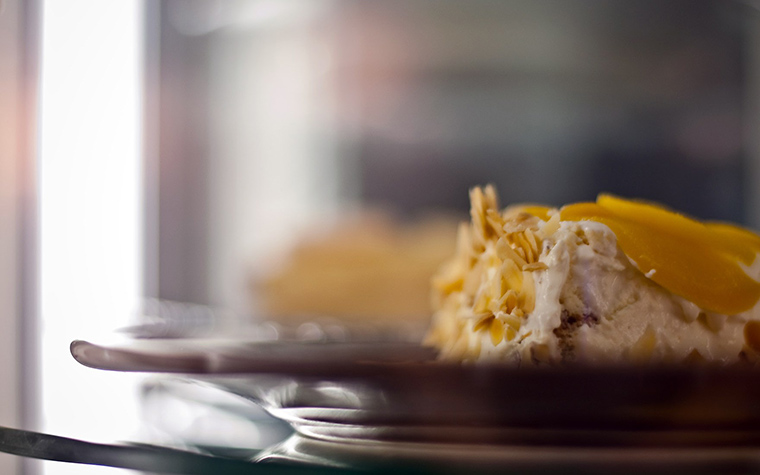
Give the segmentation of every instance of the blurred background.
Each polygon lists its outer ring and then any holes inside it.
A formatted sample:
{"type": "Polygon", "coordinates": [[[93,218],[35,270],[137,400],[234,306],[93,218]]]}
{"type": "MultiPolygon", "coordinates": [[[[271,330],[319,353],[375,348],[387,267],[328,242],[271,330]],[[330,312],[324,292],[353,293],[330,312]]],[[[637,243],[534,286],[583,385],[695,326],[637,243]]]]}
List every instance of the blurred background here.
{"type": "Polygon", "coordinates": [[[495,183],[504,203],[528,201],[560,205],[569,201],[592,200],[600,190],[659,201],[699,217],[754,223],[753,151],[756,93],[755,35],[756,10],[738,2],[692,1],[544,1],[525,2],[397,1],[372,2],[294,1],[163,2],[151,5],[152,35],[147,36],[147,114],[152,126],[145,129],[157,192],[153,199],[158,219],[153,223],[158,271],[145,285],[157,297],[210,304],[241,305],[243,274],[264,272],[280,252],[351,210],[382,209],[406,223],[443,209],[463,218],[468,208],[467,190],[476,184],[495,183]]]}
{"type": "MultiPolygon", "coordinates": [[[[140,431],[139,382],[131,376],[98,373],[78,366],[67,354],[70,340],[108,333],[133,322],[154,302],[178,302],[228,311],[228,318],[248,321],[328,316],[351,322],[382,319],[424,323],[427,316],[427,280],[452,249],[456,223],[467,217],[469,187],[495,183],[504,205],[528,201],[556,205],[594,198],[601,191],[658,201],[700,218],[735,221],[760,228],[760,11],[756,2],[692,0],[541,0],[525,1],[383,0],[120,0],[108,3],[91,0],[1,0],[0,7],[0,291],[0,394],[9,404],[0,405],[0,423],[90,439],[127,438],[140,431]]],[[[23,464],[13,457],[0,457],[0,466],[12,470],[83,473],[83,467],[23,464]]]]}

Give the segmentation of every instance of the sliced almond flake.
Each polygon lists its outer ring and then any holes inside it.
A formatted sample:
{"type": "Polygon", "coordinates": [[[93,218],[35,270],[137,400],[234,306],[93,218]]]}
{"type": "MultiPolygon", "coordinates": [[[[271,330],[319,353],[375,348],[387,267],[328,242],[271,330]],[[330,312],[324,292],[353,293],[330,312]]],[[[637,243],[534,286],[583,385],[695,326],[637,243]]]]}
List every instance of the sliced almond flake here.
{"type": "Polygon", "coordinates": [[[527,229],[524,234],[531,247],[531,249],[536,257],[538,256],[539,250],[541,248],[541,244],[536,235],[531,229],[527,229]]]}
{"type": "Polygon", "coordinates": [[[505,335],[505,331],[503,323],[498,319],[492,319],[490,326],[490,334],[491,340],[494,346],[496,346],[502,342],[505,335]]]}
{"type": "Polygon", "coordinates": [[[485,229],[481,226],[473,226],[471,235],[472,239],[472,248],[475,252],[478,256],[485,248],[487,240],[485,229]]]}
{"type": "MultiPolygon", "coordinates": [[[[496,300],[497,307],[497,311],[500,311],[505,308],[506,301],[507,297],[507,293],[505,291],[498,300],[496,300]]],[[[497,313],[496,311],[493,313],[497,313]]],[[[502,280],[503,282],[503,277],[502,280]]],[[[508,288],[507,291],[509,290],[508,288]]]]}
{"type": "Polygon", "coordinates": [[[502,228],[505,234],[510,234],[519,233],[524,231],[530,227],[529,223],[514,221],[516,220],[510,220],[505,223],[502,228]]]}
{"type": "Polygon", "coordinates": [[[487,209],[485,217],[487,222],[490,226],[494,234],[499,237],[505,234],[503,228],[504,224],[500,215],[496,210],[492,209],[487,209]]]}
{"type": "Polygon", "coordinates": [[[554,234],[560,227],[560,214],[555,212],[550,218],[544,225],[541,229],[541,233],[543,238],[547,238],[554,234]]]}
{"type": "Polygon", "coordinates": [[[527,313],[529,313],[533,311],[535,307],[535,283],[531,272],[522,272],[523,280],[523,284],[522,291],[519,296],[520,307],[527,313]]]}
{"type": "Polygon", "coordinates": [[[521,319],[514,315],[508,315],[504,317],[503,316],[504,323],[508,326],[517,331],[521,328],[522,323],[521,319]]]}
{"type": "Polygon", "coordinates": [[[525,237],[525,232],[521,233],[516,233],[513,235],[516,242],[518,246],[518,252],[519,254],[521,249],[522,255],[526,260],[529,263],[535,260],[532,254],[532,250],[530,244],[525,237]]]}
{"type": "Polygon", "coordinates": [[[465,277],[463,283],[463,292],[469,295],[474,295],[477,291],[481,285],[481,281],[484,271],[482,263],[478,261],[469,271],[465,277]]]}
{"type": "Polygon", "coordinates": [[[478,316],[476,321],[473,326],[472,331],[476,332],[489,326],[492,319],[496,317],[491,313],[486,313],[478,316]]]}
{"type": "Polygon", "coordinates": [[[486,260],[487,264],[489,267],[498,268],[502,263],[502,259],[501,259],[494,253],[490,253],[487,258],[486,260]]]}
{"type": "Polygon", "coordinates": [[[516,291],[513,289],[509,289],[505,295],[504,298],[505,305],[505,309],[506,313],[511,313],[517,307],[518,301],[518,297],[516,291]]]}
{"type": "MultiPolygon", "coordinates": [[[[501,277],[498,272],[493,274],[490,279],[489,284],[489,288],[490,296],[494,299],[498,299],[501,295],[501,277]]],[[[502,268],[499,262],[498,267],[494,266],[498,269],[502,268]]]]}
{"type": "Polygon", "coordinates": [[[524,258],[518,255],[515,251],[510,245],[504,238],[500,238],[497,242],[496,247],[497,255],[504,261],[514,261],[518,266],[520,268],[527,263],[524,258]]]}
{"type": "Polygon", "coordinates": [[[480,215],[482,214],[485,207],[485,199],[484,194],[482,188],[478,187],[475,187],[470,190],[470,201],[471,205],[470,209],[471,217],[474,220],[480,215]]]}
{"type": "Polygon", "coordinates": [[[474,232],[478,232],[483,234],[485,230],[485,218],[483,214],[477,209],[473,209],[472,224],[472,228],[474,232]]]}
{"type": "Polygon", "coordinates": [[[523,288],[523,276],[524,274],[514,261],[509,260],[503,263],[501,275],[505,282],[508,289],[512,289],[518,293],[523,288]]]}
{"type": "Polygon", "coordinates": [[[493,299],[492,304],[492,306],[488,309],[497,316],[504,311],[504,296],[502,295],[501,297],[497,299],[493,299]]]}
{"type": "Polygon", "coordinates": [[[476,314],[487,312],[489,308],[490,297],[486,291],[486,287],[482,287],[475,296],[473,308],[473,312],[476,314]]]}
{"type": "Polygon", "coordinates": [[[538,229],[539,219],[535,217],[525,214],[526,218],[524,220],[522,214],[516,218],[507,218],[501,229],[507,234],[523,232],[528,229],[538,229]]]}
{"type": "Polygon", "coordinates": [[[527,271],[530,272],[548,269],[548,267],[545,263],[541,262],[534,262],[524,265],[522,268],[523,271],[527,271]]]}
{"type": "Polygon", "coordinates": [[[510,260],[511,258],[510,247],[506,236],[501,236],[496,242],[494,247],[497,257],[503,260],[510,260]]]}
{"type": "Polygon", "coordinates": [[[477,235],[482,235],[484,240],[488,238],[496,232],[492,227],[488,225],[487,215],[489,210],[497,211],[499,206],[498,199],[494,187],[489,185],[484,190],[478,187],[473,188],[470,192],[471,204],[471,208],[470,212],[474,229],[477,235]]]}
{"type": "Polygon", "coordinates": [[[525,233],[524,231],[520,233],[515,233],[511,236],[518,248],[524,251],[530,251],[530,244],[526,238],[525,240],[525,233]]]}
{"type": "Polygon", "coordinates": [[[515,338],[516,334],[516,332],[513,328],[509,327],[507,327],[505,331],[505,334],[507,341],[511,341],[515,338]]]}
{"type": "Polygon", "coordinates": [[[492,184],[486,185],[484,195],[485,201],[489,208],[496,209],[500,208],[498,195],[495,188],[492,184]]]}

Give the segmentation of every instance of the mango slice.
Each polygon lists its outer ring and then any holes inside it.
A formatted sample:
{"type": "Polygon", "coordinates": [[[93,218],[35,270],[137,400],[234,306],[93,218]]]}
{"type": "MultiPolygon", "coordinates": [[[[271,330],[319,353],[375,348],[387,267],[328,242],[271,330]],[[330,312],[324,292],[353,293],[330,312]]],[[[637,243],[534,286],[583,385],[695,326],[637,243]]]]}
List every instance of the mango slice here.
{"type": "Polygon", "coordinates": [[[724,223],[703,223],[654,204],[628,200],[602,193],[595,203],[578,203],[565,206],[560,211],[560,220],[591,220],[605,224],[616,234],[620,248],[646,274],[655,282],[671,292],[693,302],[707,311],[730,315],[749,310],[760,300],[760,284],[747,274],[741,264],[750,265],[760,251],[760,236],[740,227],[724,223]]]}
{"type": "Polygon", "coordinates": [[[741,259],[744,264],[751,265],[758,253],[760,253],[760,236],[748,230],[732,224],[716,222],[710,223],[709,222],[705,225],[723,238],[731,242],[735,245],[737,253],[741,251],[741,259]]]}

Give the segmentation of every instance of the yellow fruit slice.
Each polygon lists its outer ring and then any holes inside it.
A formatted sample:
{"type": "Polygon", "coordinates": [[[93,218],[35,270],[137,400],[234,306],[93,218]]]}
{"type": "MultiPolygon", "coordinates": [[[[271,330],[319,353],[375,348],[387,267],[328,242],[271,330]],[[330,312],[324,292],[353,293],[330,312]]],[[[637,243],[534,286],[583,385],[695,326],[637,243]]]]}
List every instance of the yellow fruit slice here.
{"type": "Polygon", "coordinates": [[[726,240],[732,242],[736,248],[736,252],[741,254],[741,259],[744,264],[751,265],[758,253],[760,253],[760,236],[748,230],[729,223],[711,222],[713,223],[706,223],[706,226],[726,240]]]}
{"type": "Polygon", "coordinates": [[[609,195],[600,195],[595,203],[580,203],[568,205],[561,209],[560,216],[562,220],[591,220],[605,224],[616,234],[620,247],[641,271],[650,275],[651,279],[673,293],[693,302],[705,310],[725,314],[736,314],[752,308],[760,298],[760,283],[749,277],[740,264],[751,265],[760,249],[760,236],[737,226],[721,223],[703,223],[650,203],[627,200],[609,195]]]}
{"type": "Polygon", "coordinates": [[[758,241],[757,249],[760,249],[760,237],[747,230],[731,224],[719,223],[706,224],[670,210],[660,205],[648,202],[627,200],[607,194],[600,194],[596,202],[621,217],[649,225],[654,230],[677,237],[681,239],[688,238],[712,246],[715,252],[725,253],[727,258],[732,259],[737,258],[746,264],[752,264],[758,250],[753,250],[752,241],[758,241]]]}

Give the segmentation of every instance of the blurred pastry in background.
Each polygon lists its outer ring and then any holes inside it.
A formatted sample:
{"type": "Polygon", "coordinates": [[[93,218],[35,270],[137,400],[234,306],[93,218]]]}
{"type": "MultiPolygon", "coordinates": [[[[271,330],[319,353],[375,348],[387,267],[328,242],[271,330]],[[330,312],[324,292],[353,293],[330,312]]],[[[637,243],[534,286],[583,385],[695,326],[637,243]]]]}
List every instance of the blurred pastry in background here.
{"type": "Polygon", "coordinates": [[[342,221],[322,235],[305,235],[276,270],[266,277],[252,282],[252,292],[262,314],[269,318],[283,320],[310,317],[332,317],[347,322],[402,322],[427,323],[432,312],[430,300],[430,281],[433,275],[454,250],[457,220],[443,215],[430,216],[411,223],[402,223],[383,213],[365,213],[359,217],[342,221]]]}

